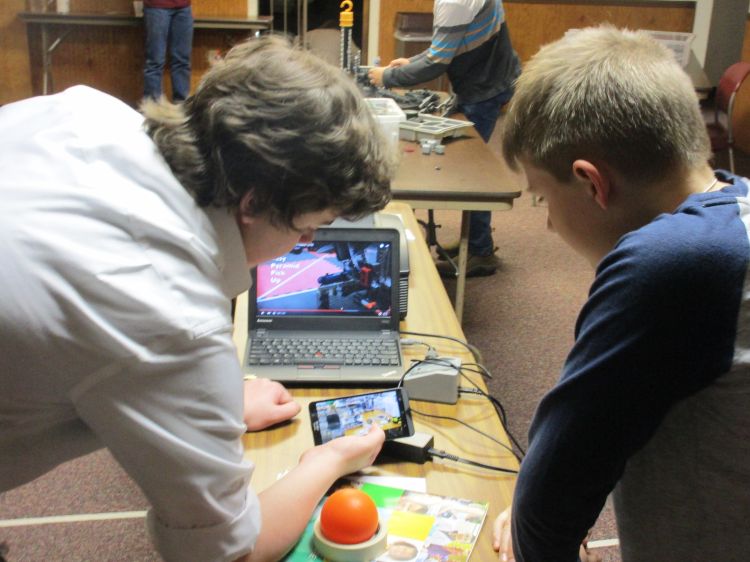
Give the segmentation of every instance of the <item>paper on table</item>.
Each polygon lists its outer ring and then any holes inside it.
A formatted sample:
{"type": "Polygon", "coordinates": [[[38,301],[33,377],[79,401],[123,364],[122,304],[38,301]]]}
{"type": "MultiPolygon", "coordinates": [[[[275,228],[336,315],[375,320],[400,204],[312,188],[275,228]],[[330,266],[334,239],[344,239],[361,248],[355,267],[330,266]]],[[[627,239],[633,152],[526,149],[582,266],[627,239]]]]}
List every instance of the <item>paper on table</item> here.
{"type": "Polygon", "coordinates": [[[356,476],[356,480],[360,482],[367,482],[383,486],[424,493],[426,492],[426,478],[410,477],[386,476],[374,476],[356,476]]]}
{"type": "MultiPolygon", "coordinates": [[[[414,560],[426,558],[440,562],[468,562],[487,515],[488,503],[436,495],[405,489],[405,486],[415,486],[424,489],[424,478],[391,478],[389,484],[398,483],[398,488],[381,484],[390,477],[374,476],[358,476],[350,480],[342,479],[333,487],[348,486],[358,487],[372,498],[377,508],[381,525],[386,525],[388,532],[388,550],[379,556],[375,562],[392,562],[396,560],[414,560]]],[[[309,562],[323,560],[313,549],[313,525],[319,514],[325,497],[313,515],[305,531],[294,549],[284,558],[284,562],[309,562]]]]}

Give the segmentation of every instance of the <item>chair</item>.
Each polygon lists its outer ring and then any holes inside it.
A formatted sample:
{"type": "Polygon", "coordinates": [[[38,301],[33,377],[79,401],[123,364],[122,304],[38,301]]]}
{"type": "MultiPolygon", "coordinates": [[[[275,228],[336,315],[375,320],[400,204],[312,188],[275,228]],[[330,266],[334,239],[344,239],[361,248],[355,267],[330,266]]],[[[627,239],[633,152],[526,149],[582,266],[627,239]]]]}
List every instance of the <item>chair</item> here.
{"type": "Polygon", "coordinates": [[[732,121],[735,97],[741,85],[750,72],[750,62],[738,62],[731,65],[724,73],[721,78],[715,94],[713,116],[713,120],[706,123],[707,128],[711,142],[711,147],[713,152],[724,150],[728,151],[730,171],[734,173],[734,158],[733,151],[734,141],[732,121]]]}

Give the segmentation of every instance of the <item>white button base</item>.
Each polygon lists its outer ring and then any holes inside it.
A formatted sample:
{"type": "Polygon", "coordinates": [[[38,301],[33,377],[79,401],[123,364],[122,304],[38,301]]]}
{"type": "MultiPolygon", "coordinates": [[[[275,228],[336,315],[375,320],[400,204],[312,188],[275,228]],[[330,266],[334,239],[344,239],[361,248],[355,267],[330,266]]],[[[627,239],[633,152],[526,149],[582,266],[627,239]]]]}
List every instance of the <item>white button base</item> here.
{"type": "Polygon", "coordinates": [[[373,560],[386,551],[387,543],[387,532],[384,526],[380,525],[374,536],[370,539],[361,543],[351,544],[341,544],[330,541],[324,537],[320,528],[320,521],[319,519],[314,523],[313,536],[313,547],[318,553],[331,562],[368,562],[373,560]]]}

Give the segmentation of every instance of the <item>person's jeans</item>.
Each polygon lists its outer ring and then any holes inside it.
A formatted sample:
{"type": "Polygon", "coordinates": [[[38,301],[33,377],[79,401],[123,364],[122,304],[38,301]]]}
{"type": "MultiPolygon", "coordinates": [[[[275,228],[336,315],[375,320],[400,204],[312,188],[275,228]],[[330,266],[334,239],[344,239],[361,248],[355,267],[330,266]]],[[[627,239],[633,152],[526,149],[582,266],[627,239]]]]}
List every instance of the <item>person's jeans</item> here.
{"type": "MultiPolygon", "coordinates": [[[[469,104],[460,104],[457,109],[473,122],[475,128],[485,143],[489,141],[497,122],[502,106],[510,100],[513,94],[512,88],[487,100],[469,104]]],[[[491,220],[491,211],[471,211],[470,216],[470,223],[468,249],[470,254],[480,256],[488,256],[494,253],[494,242],[492,237],[491,220]]]]}
{"type": "Polygon", "coordinates": [[[176,102],[186,100],[190,91],[191,60],[193,27],[193,18],[190,6],[183,8],[144,8],[145,44],[144,97],[156,99],[162,95],[162,79],[168,46],[170,57],[170,74],[172,82],[172,99],[176,102]]]}

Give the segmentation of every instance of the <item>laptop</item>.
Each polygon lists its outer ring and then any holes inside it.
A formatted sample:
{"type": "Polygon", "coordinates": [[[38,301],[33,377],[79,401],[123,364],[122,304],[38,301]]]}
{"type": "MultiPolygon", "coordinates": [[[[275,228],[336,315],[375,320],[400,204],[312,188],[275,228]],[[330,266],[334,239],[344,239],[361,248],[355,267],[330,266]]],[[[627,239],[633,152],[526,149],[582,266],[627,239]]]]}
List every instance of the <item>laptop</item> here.
{"type": "Polygon", "coordinates": [[[400,236],[398,230],[389,228],[320,228],[311,243],[298,244],[287,254],[258,265],[253,272],[253,285],[249,292],[249,320],[247,349],[243,367],[246,374],[298,385],[327,383],[346,385],[390,385],[399,380],[404,372],[404,363],[399,340],[399,308],[400,236]]]}

